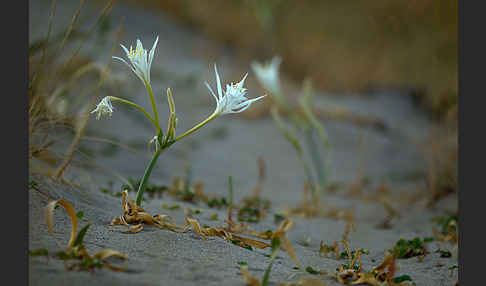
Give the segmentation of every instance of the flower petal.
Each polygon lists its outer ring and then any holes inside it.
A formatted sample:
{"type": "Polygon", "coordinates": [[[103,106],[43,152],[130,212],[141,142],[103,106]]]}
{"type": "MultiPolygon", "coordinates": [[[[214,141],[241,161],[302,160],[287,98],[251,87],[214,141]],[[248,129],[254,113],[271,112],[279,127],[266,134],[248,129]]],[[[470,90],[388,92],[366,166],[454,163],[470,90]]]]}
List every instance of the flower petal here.
{"type": "Polygon", "coordinates": [[[129,51],[128,50],[124,45],[120,44],[120,45],[124,50],[127,55],[129,54],[129,51]]]}
{"type": "Polygon", "coordinates": [[[246,79],[248,75],[248,73],[246,73],[244,77],[242,79],[237,85],[238,88],[242,88],[243,85],[245,80],[246,80],[246,79]]]}
{"type": "Polygon", "coordinates": [[[220,100],[221,100],[223,96],[223,92],[222,91],[220,78],[217,70],[216,64],[214,64],[214,67],[216,75],[217,84],[217,88],[219,99],[220,100]]]}
{"type": "Polygon", "coordinates": [[[157,45],[159,38],[159,36],[158,35],[154,43],[152,48],[149,53],[148,62],[148,66],[149,76],[148,74],[149,81],[150,83],[150,74],[151,66],[153,59],[155,51],[155,49],[157,45]]]}
{"type": "Polygon", "coordinates": [[[205,84],[210,91],[213,96],[215,99],[218,104],[218,99],[215,94],[210,85],[206,82],[205,83],[205,84]]]}

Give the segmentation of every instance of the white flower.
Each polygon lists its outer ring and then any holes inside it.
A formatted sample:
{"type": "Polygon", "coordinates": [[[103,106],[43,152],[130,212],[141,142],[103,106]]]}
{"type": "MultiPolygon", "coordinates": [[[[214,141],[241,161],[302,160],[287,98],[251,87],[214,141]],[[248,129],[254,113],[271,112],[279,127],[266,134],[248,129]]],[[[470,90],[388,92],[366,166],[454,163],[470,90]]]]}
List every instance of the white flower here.
{"type": "Polygon", "coordinates": [[[219,115],[231,113],[238,113],[243,111],[247,109],[254,102],[264,97],[265,96],[261,96],[253,99],[249,99],[245,97],[247,89],[243,87],[244,82],[248,74],[245,74],[241,81],[235,84],[233,83],[226,85],[226,89],[223,94],[223,92],[219,75],[215,63],[214,67],[216,76],[218,97],[214,92],[209,84],[205,82],[206,85],[215,99],[217,104],[216,108],[215,113],[219,115]]]}
{"type": "Polygon", "coordinates": [[[97,113],[97,120],[99,120],[102,115],[106,115],[107,113],[110,117],[112,114],[114,109],[111,103],[110,97],[108,96],[106,97],[104,97],[94,110],[90,113],[97,113]]]}
{"type": "Polygon", "coordinates": [[[275,56],[270,63],[261,64],[257,62],[252,62],[251,66],[256,75],[257,78],[262,85],[272,93],[279,93],[280,89],[280,85],[278,72],[279,66],[281,62],[281,57],[275,56]]]}
{"type": "Polygon", "coordinates": [[[114,59],[117,59],[123,62],[132,69],[133,72],[141,79],[144,84],[150,84],[150,72],[151,66],[153,59],[156,45],[157,45],[159,37],[157,36],[152,48],[149,53],[143,47],[141,41],[137,38],[137,45],[134,51],[130,45],[130,51],[124,45],[120,44],[120,45],[125,51],[127,56],[130,61],[131,65],[128,62],[121,58],[113,56],[114,59]]]}

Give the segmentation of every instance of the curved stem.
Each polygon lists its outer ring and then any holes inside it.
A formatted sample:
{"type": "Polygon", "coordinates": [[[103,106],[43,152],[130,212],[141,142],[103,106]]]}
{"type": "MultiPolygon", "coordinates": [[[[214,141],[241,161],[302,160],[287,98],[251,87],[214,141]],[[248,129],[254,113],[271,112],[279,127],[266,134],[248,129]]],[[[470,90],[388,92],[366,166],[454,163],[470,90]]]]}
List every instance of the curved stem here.
{"type": "Polygon", "coordinates": [[[181,135],[177,137],[173,140],[174,142],[179,140],[191,134],[199,129],[208,123],[215,118],[220,114],[215,112],[203,121],[181,135]]]}
{"type": "Polygon", "coordinates": [[[136,197],[136,205],[141,207],[141,203],[145,189],[146,184],[153,168],[160,154],[164,149],[158,149],[160,150],[156,151],[145,171],[144,175],[139,185],[139,186],[136,197]]]}
{"type": "Polygon", "coordinates": [[[109,98],[113,101],[117,101],[128,105],[138,109],[138,110],[142,111],[147,118],[157,127],[158,126],[156,122],[152,117],[145,109],[138,105],[130,101],[120,98],[113,96],[109,96],[109,98]]]}

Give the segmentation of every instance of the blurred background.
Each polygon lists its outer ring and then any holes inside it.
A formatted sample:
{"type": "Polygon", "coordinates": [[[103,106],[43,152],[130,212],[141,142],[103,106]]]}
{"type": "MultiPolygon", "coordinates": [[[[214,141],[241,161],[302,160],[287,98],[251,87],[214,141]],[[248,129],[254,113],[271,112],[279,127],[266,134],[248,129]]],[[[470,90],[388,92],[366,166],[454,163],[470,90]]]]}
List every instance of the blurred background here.
{"type": "Polygon", "coordinates": [[[458,74],[458,2],[454,0],[408,0],[336,1],[322,0],[292,1],[274,0],[200,1],[178,0],[157,1],[153,0],[128,1],[163,11],[179,22],[190,26],[217,41],[234,47],[243,59],[267,59],[277,54],[284,59],[281,70],[291,78],[300,81],[306,77],[312,78],[317,88],[335,92],[364,91],[385,88],[400,88],[409,89],[411,94],[436,118],[449,120],[452,124],[457,118],[458,74]]]}
{"type": "MultiPolygon", "coordinates": [[[[430,191],[432,200],[457,191],[458,18],[458,3],[451,0],[341,1],[225,0],[195,1],[184,0],[54,1],[30,1],[30,90],[30,158],[42,158],[57,166],[55,173],[61,174],[77,151],[88,149],[82,138],[100,134],[106,130],[90,132],[89,112],[101,97],[109,93],[130,95],[144,92],[125,66],[110,62],[111,55],[120,55],[119,43],[130,44],[140,37],[146,47],[151,47],[155,34],[161,37],[152,73],[157,89],[170,87],[176,90],[176,104],[185,117],[181,122],[180,130],[188,128],[202,118],[212,104],[202,82],[214,82],[214,73],[207,67],[215,61],[223,67],[223,79],[239,80],[246,71],[250,73],[247,83],[253,98],[267,91],[256,81],[249,66],[252,61],[264,62],[277,55],[281,57],[280,76],[289,97],[297,97],[304,80],[311,80],[315,96],[316,115],[325,124],[336,155],[332,168],[338,179],[350,182],[362,168],[365,172],[378,168],[384,172],[389,169],[419,169],[420,177],[430,191]],[[56,124],[70,129],[63,151],[57,160],[46,155],[45,151],[59,142],[59,136],[54,140],[47,140],[44,132],[56,124]],[[366,153],[365,147],[369,149],[368,161],[372,166],[362,167],[361,153],[366,153]],[[416,137],[410,143],[399,137],[406,133],[407,137],[416,137]],[[346,121],[356,126],[342,125],[335,121],[346,121]],[[381,134],[387,128],[398,133],[381,134]],[[360,136],[364,136],[367,142],[363,148],[360,136]],[[396,94],[403,95],[407,100],[397,99],[396,94]],[[379,131],[368,131],[370,126],[379,131]],[[420,141],[420,147],[411,145],[420,141]]],[[[269,120],[270,127],[262,127],[262,135],[276,129],[276,138],[284,142],[268,112],[272,101],[268,98],[237,117],[225,119],[227,125],[239,124],[236,118],[269,120]]],[[[138,143],[116,140],[143,152],[147,142],[144,136],[138,143]]],[[[228,128],[222,123],[215,123],[215,133],[223,136],[228,128]]],[[[114,121],[95,124],[112,132],[114,121]]],[[[144,161],[125,172],[134,175],[143,167],[144,161]]],[[[147,136],[135,126],[128,138],[133,141],[136,134],[147,136]]],[[[197,156],[188,155],[185,159],[196,163],[194,169],[197,174],[197,156]]],[[[193,147],[181,145],[179,152],[186,152],[193,147]]],[[[259,149],[251,152],[270,154],[268,150],[259,149]]],[[[253,131],[253,123],[241,123],[253,131]]],[[[116,124],[127,126],[119,117],[116,124]]],[[[226,168],[238,165],[227,162],[226,168]]],[[[201,164],[199,171],[204,172],[206,168],[201,164]]],[[[166,104],[162,97],[159,104],[166,104]]],[[[108,136],[122,136],[117,133],[108,136]]]]}
{"type": "MultiPolygon", "coordinates": [[[[178,136],[212,114],[216,104],[205,85],[217,86],[213,63],[217,65],[223,85],[239,81],[248,72],[245,84],[249,99],[268,94],[242,113],[224,115],[166,149],[155,166],[147,187],[152,195],[144,204],[150,212],[160,213],[162,204],[173,203],[204,207],[204,200],[231,197],[240,209],[257,215],[246,220],[261,231],[274,228],[278,214],[312,220],[297,224],[292,241],[312,239],[312,248],[298,247],[298,257],[312,258],[322,239],[337,240],[354,222],[358,228],[352,239],[354,245],[366,248],[378,256],[401,237],[431,237],[434,217],[442,216],[442,233],[457,245],[458,77],[458,2],[449,0],[372,0],[366,1],[200,0],[30,0],[29,5],[29,176],[31,189],[47,190],[54,185],[52,178],[64,183],[53,193],[76,204],[81,203],[97,216],[90,217],[107,239],[118,235],[106,226],[108,217],[119,215],[121,190],[129,190],[132,197],[155,148],[149,144],[155,133],[151,123],[133,108],[115,102],[113,115],[98,121],[92,111],[103,97],[119,96],[152,111],[145,87],[128,67],[111,56],[127,58],[119,44],[131,47],[140,39],[145,49],[150,49],[158,35],[159,39],[151,69],[151,82],[162,128],[167,126],[168,108],[166,90],[171,89],[175,103],[178,136]],[[275,55],[282,59],[279,72],[282,94],[272,94],[259,79],[253,63],[270,61],[275,55]]],[[[451,279],[448,267],[436,268],[440,259],[426,259],[416,267],[403,263],[418,285],[442,285],[451,279]]],[[[152,274],[143,276],[156,284],[179,271],[159,271],[167,262],[143,258],[152,274]]],[[[201,253],[203,264],[208,261],[206,253],[188,248],[171,257],[178,263],[193,263],[193,253],[201,253]]],[[[48,268],[37,268],[39,279],[64,285],[64,276],[48,268]]],[[[208,204],[207,212],[198,216],[202,223],[216,223],[208,216],[216,211],[208,204]]],[[[31,211],[31,229],[41,228],[41,216],[31,211]]],[[[186,211],[164,209],[178,221],[183,221],[186,211]]],[[[211,272],[224,274],[220,267],[200,268],[201,273],[211,272]]],[[[47,239],[38,231],[31,231],[31,241],[47,239]]],[[[125,236],[126,248],[137,253],[125,236]]],[[[234,275],[235,285],[241,285],[240,277],[234,275]]],[[[220,261],[228,269],[234,266],[220,261]]],[[[141,275],[128,275],[137,280],[141,275]]],[[[112,279],[98,274],[97,278],[112,279]]]]}

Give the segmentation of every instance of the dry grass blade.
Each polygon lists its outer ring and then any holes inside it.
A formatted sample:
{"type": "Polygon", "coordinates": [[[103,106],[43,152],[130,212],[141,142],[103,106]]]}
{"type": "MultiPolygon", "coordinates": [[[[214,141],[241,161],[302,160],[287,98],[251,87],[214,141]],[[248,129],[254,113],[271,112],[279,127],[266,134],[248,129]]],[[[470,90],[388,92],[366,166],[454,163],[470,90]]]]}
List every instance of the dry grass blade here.
{"type": "Polygon", "coordinates": [[[37,85],[37,81],[39,77],[39,74],[42,70],[46,54],[46,50],[47,46],[50,36],[52,28],[52,25],[56,9],[57,4],[57,0],[54,0],[49,21],[48,29],[47,34],[45,40],[45,44],[43,45],[41,59],[39,64],[34,75],[34,78],[32,86],[35,89],[37,85]]]}
{"type": "Polygon", "coordinates": [[[253,276],[248,272],[248,266],[241,266],[240,269],[241,274],[246,285],[251,286],[261,286],[261,285],[260,281],[253,276]]]}
{"type": "Polygon", "coordinates": [[[80,13],[81,9],[84,4],[85,0],[81,0],[79,8],[76,11],[72,18],[71,23],[68,28],[64,37],[60,45],[58,50],[62,50],[74,27],[76,23],[80,13]]]}
{"type": "Polygon", "coordinates": [[[289,283],[279,284],[281,286],[326,286],[326,284],[322,281],[318,279],[312,278],[304,278],[295,283],[293,282],[289,283]]]}
{"type": "Polygon", "coordinates": [[[232,235],[233,238],[241,241],[247,244],[257,248],[262,249],[269,247],[271,247],[271,245],[265,242],[260,241],[249,238],[243,237],[236,235],[232,235]]]}
{"type": "Polygon", "coordinates": [[[247,248],[249,245],[257,248],[262,249],[267,247],[271,247],[271,245],[265,242],[260,241],[245,237],[235,235],[223,229],[219,228],[213,228],[209,227],[205,228],[202,228],[197,220],[190,218],[186,218],[186,223],[183,229],[185,232],[189,227],[195,232],[200,235],[205,240],[207,236],[215,236],[220,237],[226,240],[232,241],[235,244],[241,247],[247,248]]]}
{"type": "Polygon", "coordinates": [[[135,201],[128,196],[128,191],[126,190],[122,192],[122,207],[123,215],[118,217],[113,218],[110,224],[113,225],[120,225],[129,226],[129,228],[126,232],[136,233],[143,229],[142,223],[162,228],[166,228],[170,230],[175,231],[181,232],[180,227],[173,223],[171,216],[165,215],[157,214],[153,216],[148,213],[141,207],[136,205],[135,201]],[[136,225],[129,225],[133,223],[136,223],[136,225]]]}
{"type": "MultiPolygon", "coordinates": [[[[73,140],[69,149],[69,152],[66,158],[56,170],[55,175],[56,179],[60,179],[68,166],[71,162],[73,158],[75,152],[83,135],[90,115],[87,111],[82,117],[73,140]]],[[[116,43],[117,43],[121,33],[119,28],[115,35],[115,40],[112,47],[110,54],[110,59],[107,63],[103,72],[100,72],[100,76],[98,81],[87,93],[97,92],[99,88],[103,85],[108,76],[107,69],[108,71],[109,67],[116,43]]],[[[113,4],[113,1],[109,1],[102,12],[100,16],[95,24],[90,30],[87,34],[91,34],[94,29],[97,25],[109,12],[113,4]]],[[[80,50],[84,42],[83,42],[74,53],[69,60],[65,62],[63,66],[60,70],[62,70],[69,66],[77,54],[80,50]]],[[[93,110],[92,109],[96,102],[96,97],[92,97],[89,106],[88,110],[93,110]]],[[[58,74],[56,78],[58,80],[60,75],[58,74]]]]}
{"type": "Polygon", "coordinates": [[[53,220],[54,210],[57,205],[61,205],[65,208],[71,219],[72,228],[68,246],[70,248],[73,246],[76,238],[77,225],[78,223],[76,214],[70,203],[64,200],[57,200],[49,203],[46,207],[46,221],[48,228],[49,231],[54,238],[55,238],[53,227],[53,220]]]}
{"type": "Polygon", "coordinates": [[[293,226],[294,225],[293,221],[289,220],[290,219],[285,219],[280,225],[279,227],[272,236],[272,240],[274,238],[279,238],[280,240],[281,246],[288,254],[294,263],[300,268],[302,268],[299,262],[294,249],[287,237],[286,234],[293,226]]]}
{"type": "Polygon", "coordinates": [[[191,227],[193,231],[200,235],[205,241],[208,234],[208,232],[200,226],[199,222],[195,219],[187,218],[185,220],[185,225],[183,231],[185,231],[190,227],[191,227]]]}
{"type": "Polygon", "coordinates": [[[138,224],[134,226],[129,226],[131,227],[127,230],[125,230],[125,232],[134,233],[141,231],[143,228],[142,224],[138,224]]]}
{"type": "Polygon", "coordinates": [[[126,270],[126,268],[124,267],[118,267],[114,266],[109,263],[105,261],[103,261],[103,265],[109,269],[115,272],[122,272],[126,270]]]}
{"type": "Polygon", "coordinates": [[[222,228],[201,227],[200,223],[195,219],[186,217],[184,226],[179,226],[172,221],[172,216],[157,214],[153,216],[149,214],[140,206],[136,205],[135,201],[128,196],[128,191],[126,190],[122,192],[122,205],[123,215],[115,218],[111,221],[111,225],[122,225],[130,227],[125,232],[135,233],[140,232],[143,228],[143,223],[161,228],[165,228],[175,232],[184,232],[190,229],[201,236],[205,241],[208,236],[216,236],[232,242],[241,247],[248,248],[252,246],[260,249],[272,246],[265,242],[260,241],[245,237],[234,235],[222,228]]]}
{"type": "Polygon", "coordinates": [[[265,165],[264,161],[262,157],[259,157],[258,160],[258,174],[259,174],[258,178],[258,182],[252,192],[252,197],[258,197],[261,195],[262,189],[263,184],[265,179],[265,165]]]}
{"type": "Polygon", "coordinates": [[[267,232],[258,232],[256,231],[248,225],[249,224],[245,222],[237,223],[232,220],[228,219],[224,221],[228,224],[225,230],[234,233],[244,234],[256,237],[263,239],[270,240],[273,234],[273,232],[265,231],[267,232]]]}
{"type": "Polygon", "coordinates": [[[106,259],[110,257],[114,257],[115,256],[125,259],[129,258],[126,255],[114,250],[109,249],[105,249],[101,251],[95,254],[94,253],[94,257],[101,259],[106,259]]]}
{"type": "Polygon", "coordinates": [[[113,271],[124,271],[125,268],[113,266],[104,260],[110,257],[118,257],[123,259],[127,259],[127,256],[115,250],[107,249],[102,250],[94,255],[90,255],[86,250],[83,241],[86,233],[91,223],[89,223],[80,230],[78,234],[76,234],[77,226],[77,217],[75,211],[69,202],[62,200],[56,200],[49,203],[46,207],[46,220],[49,231],[54,238],[53,221],[53,216],[55,208],[58,204],[65,208],[71,219],[72,229],[67,249],[56,254],[60,259],[64,260],[65,265],[68,270],[71,270],[77,267],[82,270],[91,270],[97,267],[102,267],[103,265],[113,271]],[[68,265],[67,261],[72,259],[77,260],[74,264],[68,265]]]}
{"type": "Polygon", "coordinates": [[[354,258],[350,259],[350,263],[340,265],[337,270],[336,274],[330,276],[334,277],[339,283],[344,284],[359,285],[363,284],[375,286],[387,285],[392,286],[408,286],[415,285],[408,281],[394,282],[396,281],[393,277],[397,269],[395,262],[395,258],[392,253],[387,253],[384,258],[382,263],[374,267],[371,271],[367,272],[363,271],[361,267],[361,263],[360,252],[357,252],[354,258]],[[359,261],[357,266],[355,261],[359,261]]]}

